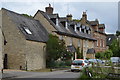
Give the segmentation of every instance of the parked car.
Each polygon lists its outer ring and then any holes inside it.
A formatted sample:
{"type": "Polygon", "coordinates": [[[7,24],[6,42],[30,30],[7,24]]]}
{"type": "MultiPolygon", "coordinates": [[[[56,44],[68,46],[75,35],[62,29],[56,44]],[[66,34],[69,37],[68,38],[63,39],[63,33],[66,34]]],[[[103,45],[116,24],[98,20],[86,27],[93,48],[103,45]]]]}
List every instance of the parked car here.
{"type": "Polygon", "coordinates": [[[79,71],[83,69],[85,67],[89,67],[90,65],[88,60],[81,59],[77,59],[73,61],[71,65],[71,69],[72,73],[74,71],[79,71]]]}
{"type": "Polygon", "coordinates": [[[104,63],[102,60],[98,59],[89,59],[88,61],[93,64],[95,64],[95,65],[99,63],[100,64],[104,63]]]}
{"type": "Polygon", "coordinates": [[[113,64],[117,64],[120,63],[120,57],[111,57],[110,59],[113,64]]]}

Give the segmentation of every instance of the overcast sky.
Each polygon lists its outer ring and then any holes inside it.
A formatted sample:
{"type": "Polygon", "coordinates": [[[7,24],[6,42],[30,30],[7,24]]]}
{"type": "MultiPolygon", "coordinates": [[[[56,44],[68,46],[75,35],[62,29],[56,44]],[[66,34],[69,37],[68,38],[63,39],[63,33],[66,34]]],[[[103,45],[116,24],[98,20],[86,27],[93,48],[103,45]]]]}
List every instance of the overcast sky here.
{"type": "Polygon", "coordinates": [[[52,3],[51,4],[54,8],[54,13],[59,13],[59,16],[63,17],[67,15],[68,14],[72,14],[74,19],[80,19],[82,15],[83,11],[84,11],[88,10],[87,11],[88,20],[93,20],[97,19],[101,22],[99,23],[104,23],[106,27],[106,33],[115,33],[118,28],[118,4],[117,0],[116,2],[93,2],[95,1],[91,2],[78,2],[80,1],[72,2],[63,2],[49,1],[45,0],[41,2],[35,1],[37,2],[29,2],[31,1],[25,2],[17,2],[9,1],[11,2],[5,1],[3,1],[0,6],[13,11],[21,14],[23,13],[28,14],[33,16],[37,11],[38,9],[41,10],[45,11],[45,7],[49,5],[49,3],[52,3]]]}

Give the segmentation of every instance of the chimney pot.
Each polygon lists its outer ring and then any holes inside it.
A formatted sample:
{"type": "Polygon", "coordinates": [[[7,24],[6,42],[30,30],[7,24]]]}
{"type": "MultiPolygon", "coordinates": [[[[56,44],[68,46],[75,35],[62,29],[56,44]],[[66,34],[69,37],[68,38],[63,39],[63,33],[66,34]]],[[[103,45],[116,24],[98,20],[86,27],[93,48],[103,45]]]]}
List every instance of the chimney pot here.
{"type": "Polygon", "coordinates": [[[53,14],[53,9],[54,11],[53,6],[52,8],[50,3],[48,8],[47,6],[46,9],[45,7],[46,13],[51,14],[53,14]]]}

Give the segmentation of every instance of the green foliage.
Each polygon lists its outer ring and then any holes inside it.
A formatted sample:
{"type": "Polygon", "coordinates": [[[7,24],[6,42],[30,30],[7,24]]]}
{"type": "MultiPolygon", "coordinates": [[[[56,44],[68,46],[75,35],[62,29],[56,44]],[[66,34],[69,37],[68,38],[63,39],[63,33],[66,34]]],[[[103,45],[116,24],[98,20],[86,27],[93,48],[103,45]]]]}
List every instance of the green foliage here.
{"type": "Polygon", "coordinates": [[[105,55],[101,52],[99,52],[95,54],[95,57],[99,59],[102,59],[104,56],[105,55]]]}
{"type": "Polygon", "coordinates": [[[113,54],[111,50],[108,50],[104,52],[104,56],[106,59],[110,59],[111,56],[112,58],[113,54]]]}
{"type": "Polygon", "coordinates": [[[116,31],[116,36],[119,36],[120,35],[120,31],[116,31]]]}
{"type": "Polygon", "coordinates": [[[73,21],[78,22],[82,21],[79,19],[73,19],[73,21]]]}
{"type": "Polygon", "coordinates": [[[113,41],[109,48],[112,50],[114,58],[115,57],[120,57],[120,52],[119,41],[116,39],[114,40],[113,41]]]}
{"type": "Polygon", "coordinates": [[[46,61],[47,65],[47,67],[54,67],[55,65],[55,61],[59,59],[60,60],[64,61],[69,60],[71,59],[72,55],[71,53],[67,51],[65,44],[66,43],[62,40],[58,40],[60,39],[58,37],[51,34],[49,35],[49,39],[47,43],[46,50],[46,54],[47,52],[46,56],[47,60],[46,59],[47,63],[46,61]]]}
{"type": "Polygon", "coordinates": [[[27,14],[21,14],[24,16],[32,18],[32,16],[27,14]]]}
{"type": "Polygon", "coordinates": [[[111,56],[112,58],[113,54],[111,50],[107,50],[104,52],[100,52],[96,53],[95,57],[99,59],[110,59],[111,56]]]}
{"type": "Polygon", "coordinates": [[[77,59],[82,59],[83,57],[82,53],[80,53],[80,51],[79,46],[76,50],[77,55],[77,59]]]}

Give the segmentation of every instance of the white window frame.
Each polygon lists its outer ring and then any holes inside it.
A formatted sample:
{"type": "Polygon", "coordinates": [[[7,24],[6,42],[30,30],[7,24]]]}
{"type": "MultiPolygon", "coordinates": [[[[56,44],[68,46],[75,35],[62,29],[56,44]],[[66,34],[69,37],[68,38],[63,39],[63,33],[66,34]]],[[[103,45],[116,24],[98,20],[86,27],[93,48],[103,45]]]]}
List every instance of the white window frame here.
{"type": "Polygon", "coordinates": [[[98,46],[99,40],[97,40],[97,48],[98,46]]]}
{"type": "Polygon", "coordinates": [[[80,40],[78,40],[78,47],[80,47],[80,40]]]}
{"type": "Polygon", "coordinates": [[[27,34],[32,34],[32,32],[26,27],[24,27],[24,31],[25,30],[27,34]]]}

